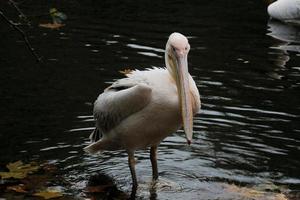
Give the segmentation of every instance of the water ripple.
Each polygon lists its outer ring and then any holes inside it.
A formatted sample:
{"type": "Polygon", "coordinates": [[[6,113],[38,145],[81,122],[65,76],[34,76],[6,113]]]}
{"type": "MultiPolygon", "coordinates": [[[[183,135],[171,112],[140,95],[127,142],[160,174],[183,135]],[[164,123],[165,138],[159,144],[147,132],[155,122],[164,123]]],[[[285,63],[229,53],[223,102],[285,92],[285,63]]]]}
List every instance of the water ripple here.
{"type": "Polygon", "coordinates": [[[146,46],[137,44],[127,44],[127,46],[135,49],[140,49],[144,50],[153,51],[161,53],[164,53],[165,51],[166,50],[162,49],[146,46]]]}

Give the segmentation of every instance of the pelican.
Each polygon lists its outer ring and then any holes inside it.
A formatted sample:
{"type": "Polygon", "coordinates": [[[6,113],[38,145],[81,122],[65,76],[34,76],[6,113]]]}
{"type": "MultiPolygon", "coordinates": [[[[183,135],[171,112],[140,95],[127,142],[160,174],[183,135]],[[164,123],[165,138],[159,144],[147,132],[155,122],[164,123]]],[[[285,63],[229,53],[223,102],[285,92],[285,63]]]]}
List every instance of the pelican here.
{"type": "Polygon", "coordinates": [[[175,32],[170,35],[166,45],[165,54],[165,62],[166,68],[157,68],[147,69],[143,71],[135,70],[128,73],[126,78],[120,79],[107,88],[98,97],[94,104],[94,116],[96,123],[96,127],[90,136],[92,143],[83,149],[87,152],[92,153],[104,151],[125,150],[128,154],[128,162],[132,178],[132,187],[136,189],[138,185],[135,170],[135,163],[134,154],[135,150],[142,149],[150,147],[150,158],[152,166],[152,177],[154,181],[158,179],[157,156],[157,148],[161,141],[169,135],[177,130],[183,125],[186,137],[187,143],[191,144],[193,132],[193,116],[200,111],[200,95],[195,83],[188,71],[188,63],[187,59],[190,46],[187,39],[184,35],[175,32]]]}
{"type": "Polygon", "coordinates": [[[299,24],[300,22],[300,0],[276,0],[278,1],[271,0],[267,0],[267,1],[269,4],[267,10],[270,17],[284,22],[291,23],[299,24]]]}

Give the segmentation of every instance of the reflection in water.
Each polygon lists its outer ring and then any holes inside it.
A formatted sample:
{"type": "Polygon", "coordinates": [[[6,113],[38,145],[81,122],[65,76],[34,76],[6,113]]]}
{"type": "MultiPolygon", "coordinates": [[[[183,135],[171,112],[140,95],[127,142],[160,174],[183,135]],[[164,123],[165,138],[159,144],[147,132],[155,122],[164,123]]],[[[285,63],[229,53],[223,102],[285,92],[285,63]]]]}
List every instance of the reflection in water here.
{"type": "Polygon", "coordinates": [[[268,29],[269,33],[267,34],[277,40],[273,42],[276,43],[270,47],[270,51],[269,53],[270,55],[274,55],[275,58],[271,58],[275,65],[281,67],[285,67],[287,62],[290,60],[289,53],[289,52],[300,53],[300,27],[298,27],[283,23],[278,21],[270,20],[268,23],[268,29]]]}
{"type": "MultiPolygon", "coordinates": [[[[124,199],[129,199],[130,196],[122,191],[118,189],[118,187],[115,183],[113,179],[105,174],[94,174],[96,175],[92,175],[89,179],[88,182],[83,191],[84,191],[86,197],[92,199],[120,199],[120,200],[124,199]]],[[[135,197],[135,191],[132,191],[132,193],[131,197],[135,197]]]]}

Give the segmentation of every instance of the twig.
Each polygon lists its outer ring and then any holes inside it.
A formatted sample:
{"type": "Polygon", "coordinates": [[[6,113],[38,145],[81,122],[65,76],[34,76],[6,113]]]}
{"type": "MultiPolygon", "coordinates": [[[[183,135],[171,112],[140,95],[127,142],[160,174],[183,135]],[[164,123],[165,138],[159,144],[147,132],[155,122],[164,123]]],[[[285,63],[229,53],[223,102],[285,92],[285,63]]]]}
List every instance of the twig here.
{"type": "Polygon", "coordinates": [[[17,5],[13,0],[9,0],[9,2],[12,6],[13,4],[13,6],[17,11],[21,17],[21,20],[22,18],[25,22],[30,23],[26,16],[20,9],[17,5]]]}
{"type": "Polygon", "coordinates": [[[4,15],[2,11],[0,11],[0,14],[3,19],[9,24],[17,31],[21,34],[27,46],[34,57],[36,58],[37,62],[41,62],[42,58],[37,55],[37,54],[32,47],[29,41],[27,36],[16,24],[11,21],[4,15]]]}

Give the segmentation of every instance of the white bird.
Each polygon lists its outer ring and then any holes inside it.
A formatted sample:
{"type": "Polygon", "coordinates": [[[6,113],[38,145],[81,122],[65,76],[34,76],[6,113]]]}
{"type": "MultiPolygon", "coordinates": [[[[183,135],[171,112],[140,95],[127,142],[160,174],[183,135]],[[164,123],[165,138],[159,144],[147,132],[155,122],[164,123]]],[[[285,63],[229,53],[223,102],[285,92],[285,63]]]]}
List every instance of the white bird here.
{"type": "Polygon", "coordinates": [[[193,116],[200,111],[200,97],[199,92],[193,79],[188,72],[188,65],[187,58],[190,47],[188,40],[185,36],[179,33],[172,33],[169,37],[165,51],[165,60],[166,68],[157,68],[147,69],[143,71],[135,70],[127,74],[127,78],[119,79],[106,89],[99,96],[94,104],[94,117],[96,121],[96,128],[90,137],[93,143],[83,149],[91,154],[100,151],[126,150],[128,154],[128,161],[132,177],[133,184],[133,188],[137,187],[137,182],[135,168],[134,151],[140,149],[144,149],[150,146],[150,157],[152,165],[152,176],[154,181],[158,179],[157,161],[156,157],[157,153],[157,147],[163,139],[180,128],[183,125],[188,144],[191,143],[193,132],[193,116]]]}
{"type": "Polygon", "coordinates": [[[278,0],[274,2],[274,0],[267,0],[270,4],[267,9],[268,13],[270,17],[287,23],[294,23],[299,24],[300,20],[300,0],[278,0]]]}

